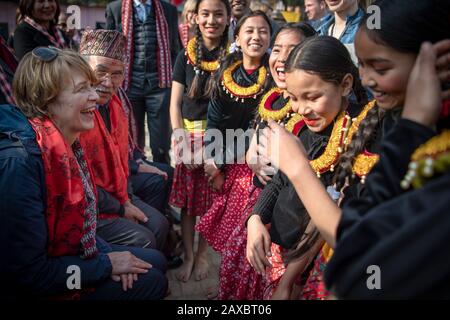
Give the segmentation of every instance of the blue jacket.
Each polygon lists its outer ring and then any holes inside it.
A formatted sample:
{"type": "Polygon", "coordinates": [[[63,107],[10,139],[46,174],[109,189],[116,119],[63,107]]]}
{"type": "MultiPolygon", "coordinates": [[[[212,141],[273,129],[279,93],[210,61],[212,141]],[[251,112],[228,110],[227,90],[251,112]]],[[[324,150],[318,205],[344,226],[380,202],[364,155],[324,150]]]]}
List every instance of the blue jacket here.
{"type": "Polygon", "coordinates": [[[83,260],[79,256],[47,257],[47,226],[45,217],[46,197],[46,191],[44,169],[40,149],[35,140],[35,133],[23,113],[16,107],[9,105],[0,105],[0,254],[0,278],[2,282],[0,297],[8,299],[26,296],[36,296],[43,297],[63,294],[69,292],[66,283],[69,276],[66,269],[71,265],[77,265],[81,271],[81,288],[91,287],[109,278],[112,268],[110,261],[105,253],[110,251],[109,246],[99,238],[97,244],[100,253],[92,259],[83,260]]]}
{"type": "MultiPolygon", "coordinates": [[[[364,11],[359,7],[357,11],[353,16],[348,16],[346,22],[346,26],[342,34],[339,39],[342,43],[347,44],[354,43],[354,39],[360,23],[364,16],[364,11]]],[[[319,26],[317,30],[320,35],[329,35],[328,31],[330,27],[335,21],[334,14],[330,14],[325,17],[321,26],[319,26]]]]}

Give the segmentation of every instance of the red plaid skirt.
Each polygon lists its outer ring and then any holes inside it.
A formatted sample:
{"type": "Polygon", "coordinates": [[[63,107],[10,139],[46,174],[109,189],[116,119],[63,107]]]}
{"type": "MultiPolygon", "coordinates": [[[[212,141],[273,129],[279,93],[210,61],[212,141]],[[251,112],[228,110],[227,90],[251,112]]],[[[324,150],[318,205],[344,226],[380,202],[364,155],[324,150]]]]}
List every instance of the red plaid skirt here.
{"type": "Polygon", "coordinates": [[[245,164],[232,164],[225,166],[225,182],[221,193],[217,193],[213,192],[213,203],[207,213],[201,217],[200,221],[196,224],[196,229],[204,238],[213,249],[221,254],[224,253],[225,246],[231,235],[234,230],[242,220],[242,211],[243,205],[247,203],[249,195],[249,188],[252,182],[252,170],[245,164]]]}
{"type": "Polygon", "coordinates": [[[205,174],[203,167],[198,168],[194,170],[188,170],[184,164],[177,164],[175,169],[172,188],[169,200],[169,204],[176,207],[186,209],[186,214],[190,216],[201,216],[205,214],[211,206],[212,200],[212,190],[208,183],[208,178],[205,174]]]}

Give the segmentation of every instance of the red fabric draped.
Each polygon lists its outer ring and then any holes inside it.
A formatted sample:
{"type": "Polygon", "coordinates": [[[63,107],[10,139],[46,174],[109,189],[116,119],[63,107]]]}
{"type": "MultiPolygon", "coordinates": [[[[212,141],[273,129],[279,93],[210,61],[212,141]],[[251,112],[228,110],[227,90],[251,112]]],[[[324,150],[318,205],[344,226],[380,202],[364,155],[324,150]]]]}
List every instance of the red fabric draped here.
{"type": "MultiPolygon", "coordinates": [[[[36,133],[36,139],[41,149],[44,167],[46,188],[46,217],[48,229],[48,252],[49,256],[55,256],[78,255],[82,249],[88,250],[96,252],[95,245],[95,237],[88,243],[86,248],[82,248],[81,241],[82,236],[86,233],[95,231],[96,226],[95,222],[86,228],[82,227],[86,217],[87,200],[80,173],[80,166],[77,161],[71,147],[67,144],[62,135],[50,119],[46,118],[43,120],[37,118],[29,120],[36,133]]],[[[92,186],[95,194],[95,185],[92,186]]]]}
{"type": "MultiPolygon", "coordinates": [[[[94,174],[94,180],[96,184],[114,196],[122,204],[128,200],[127,184],[128,174],[128,161],[129,157],[128,150],[128,119],[122,106],[120,99],[114,94],[109,103],[110,118],[111,124],[111,132],[109,132],[98,110],[95,111],[95,126],[92,130],[82,133],[80,137],[80,141],[85,152],[86,156],[94,174]]],[[[100,212],[100,218],[104,217],[100,212]]]]}

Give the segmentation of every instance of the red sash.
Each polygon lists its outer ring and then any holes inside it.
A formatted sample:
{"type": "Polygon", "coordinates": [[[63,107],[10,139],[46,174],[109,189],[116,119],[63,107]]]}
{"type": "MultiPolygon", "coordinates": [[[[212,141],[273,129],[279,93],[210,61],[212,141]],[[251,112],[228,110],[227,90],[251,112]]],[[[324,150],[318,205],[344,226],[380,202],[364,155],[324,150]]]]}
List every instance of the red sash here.
{"type": "MultiPolygon", "coordinates": [[[[93,171],[95,184],[99,186],[114,196],[122,204],[128,200],[127,183],[129,171],[128,170],[128,120],[119,98],[115,94],[109,102],[109,107],[111,126],[111,132],[109,132],[99,112],[95,110],[95,125],[94,129],[84,132],[80,136],[80,141],[82,146],[85,151],[89,164],[93,171]]],[[[100,213],[100,218],[107,217],[100,213]]]]}
{"type": "MultiPolygon", "coordinates": [[[[79,255],[82,250],[91,252],[90,257],[96,253],[95,244],[95,231],[96,225],[95,218],[93,224],[84,228],[84,223],[87,218],[87,204],[85,191],[80,174],[80,165],[76,159],[71,147],[67,144],[62,135],[50,119],[46,118],[42,120],[35,118],[29,120],[36,134],[36,139],[41,149],[44,167],[46,188],[46,201],[47,207],[45,212],[48,230],[48,254],[53,257],[71,255],[79,255]],[[90,237],[91,241],[83,247],[81,239],[87,232],[94,233],[94,238],[90,237]]],[[[92,186],[95,194],[95,185],[92,186]]]]}

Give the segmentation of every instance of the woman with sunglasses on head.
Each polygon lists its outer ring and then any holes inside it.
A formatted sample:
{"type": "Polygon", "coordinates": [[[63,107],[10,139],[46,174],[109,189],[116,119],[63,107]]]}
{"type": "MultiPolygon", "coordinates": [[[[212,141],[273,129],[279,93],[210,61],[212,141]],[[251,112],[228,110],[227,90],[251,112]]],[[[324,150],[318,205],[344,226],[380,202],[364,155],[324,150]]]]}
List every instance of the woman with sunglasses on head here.
{"type": "Polygon", "coordinates": [[[18,107],[7,105],[0,108],[0,218],[1,249],[3,253],[0,266],[3,282],[1,295],[8,299],[34,298],[93,299],[160,299],[166,294],[167,280],[165,276],[166,261],[160,253],[151,249],[123,248],[119,246],[110,246],[96,236],[97,206],[97,192],[79,140],[80,133],[93,128],[96,101],[99,97],[92,86],[95,76],[88,64],[80,55],[72,51],[52,48],[38,47],[24,57],[17,69],[13,82],[13,94],[18,107]]]}
{"type": "Polygon", "coordinates": [[[20,61],[26,53],[40,46],[52,46],[63,49],[68,47],[69,41],[63,31],[57,27],[58,18],[60,13],[60,6],[58,0],[21,0],[19,4],[20,15],[23,19],[14,32],[14,48],[15,54],[20,61]]]}

